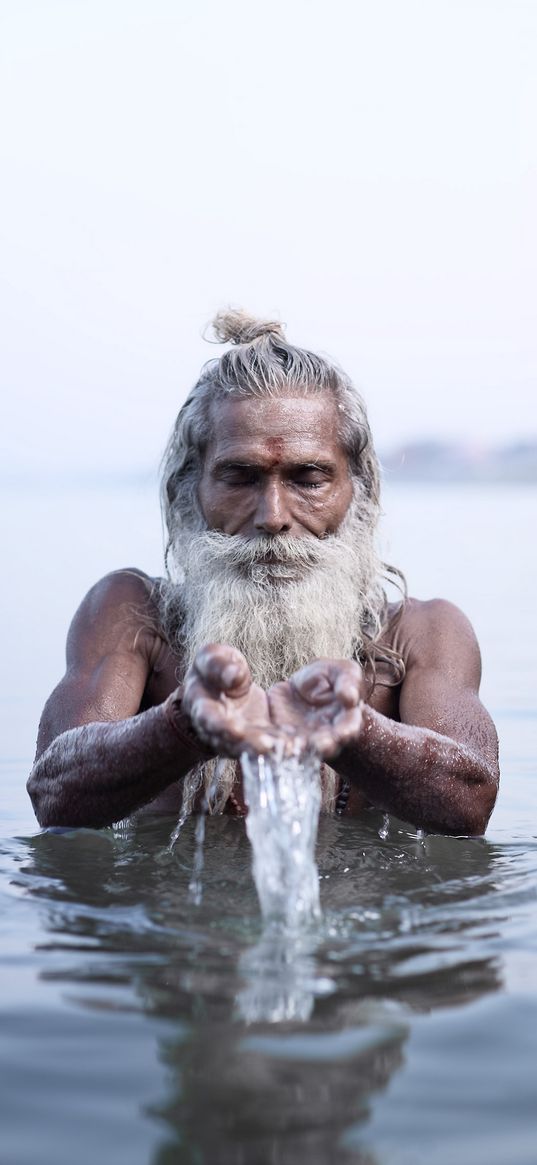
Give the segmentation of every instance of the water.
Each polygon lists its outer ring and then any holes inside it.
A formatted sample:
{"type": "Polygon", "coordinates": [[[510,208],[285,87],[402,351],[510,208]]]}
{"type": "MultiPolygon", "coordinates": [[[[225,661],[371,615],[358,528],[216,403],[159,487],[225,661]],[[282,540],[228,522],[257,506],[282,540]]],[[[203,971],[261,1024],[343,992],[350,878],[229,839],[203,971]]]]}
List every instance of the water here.
{"type": "Polygon", "coordinates": [[[386,496],[392,557],[406,569],[413,594],[445,594],[464,606],[477,628],[485,656],[484,695],[501,731],[503,788],[485,840],[418,836],[415,828],[390,816],[387,836],[383,814],[372,811],[359,821],[320,819],[316,855],[322,917],[288,941],[276,941],[263,923],[251,868],[251,847],[241,820],[206,818],[201,903],[189,896],[196,851],[196,820],[188,819],[170,849],[174,819],[138,820],[112,830],[44,835],[37,829],[24,789],[40,705],[61,671],[66,622],[80,595],[96,575],[119,563],[159,568],[159,529],[156,505],[148,492],[28,494],[8,498],[1,535],[9,569],[3,579],[5,677],[2,690],[0,1046],[2,1157],[9,1165],[89,1165],[100,1158],[122,1165],[252,1165],[330,1162],[379,1165],[535,1165],[537,1135],[537,985],[537,835],[534,788],[537,747],[535,688],[536,617],[533,590],[537,493],[515,488],[509,491],[406,487],[386,496]]]}
{"type": "Polygon", "coordinates": [[[196,905],[200,905],[202,900],[203,888],[202,880],[204,864],[204,850],[205,836],[206,806],[204,810],[200,813],[196,822],[195,833],[195,849],[192,875],[189,883],[188,890],[191,901],[196,905]]]}
{"type": "Polygon", "coordinates": [[[261,936],[255,944],[240,957],[239,966],[245,985],[237,996],[238,1014],[247,1023],[297,1021],[304,1022],[311,1017],[316,996],[333,990],[332,980],[316,977],[314,957],[318,943],[320,911],[319,876],[315,855],[321,798],[320,762],[315,754],[303,749],[299,741],[291,751],[280,742],[268,756],[251,757],[245,752],[241,758],[247,807],[246,832],[252,847],[254,879],[263,921],[261,936]]]}
{"type": "Polygon", "coordinates": [[[316,841],[321,798],[320,765],[316,756],[298,750],[285,756],[282,748],[276,748],[271,755],[252,758],[245,752],[241,759],[244,776],[244,789],[248,812],[245,828],[253,849],[253,874],[264,920],[280,926],[284,932],[291,932],[320,919],[319,880],[314,850],[316,841]]]}

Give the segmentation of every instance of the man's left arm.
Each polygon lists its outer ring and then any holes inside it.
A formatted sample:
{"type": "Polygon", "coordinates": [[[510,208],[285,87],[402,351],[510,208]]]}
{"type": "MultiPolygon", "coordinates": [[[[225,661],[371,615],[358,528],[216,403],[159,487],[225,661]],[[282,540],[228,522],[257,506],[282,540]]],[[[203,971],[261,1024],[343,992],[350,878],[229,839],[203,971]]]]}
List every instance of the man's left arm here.
{"type": "Polygon", "coordinates": [[[346,745],[333,762],[335,769],[360,787],[372,804],[428,830],[451,834],[483,834],[494,805],[499,781],[497,738],[493,722],[479,699],[481,664],[478,645],[469,621],[455,606],[442,600],[420,603],[411,600],[403,617],[406,671],[400,694],[400,722],[392,720],[366,705],[358,739],[346,745]]]}

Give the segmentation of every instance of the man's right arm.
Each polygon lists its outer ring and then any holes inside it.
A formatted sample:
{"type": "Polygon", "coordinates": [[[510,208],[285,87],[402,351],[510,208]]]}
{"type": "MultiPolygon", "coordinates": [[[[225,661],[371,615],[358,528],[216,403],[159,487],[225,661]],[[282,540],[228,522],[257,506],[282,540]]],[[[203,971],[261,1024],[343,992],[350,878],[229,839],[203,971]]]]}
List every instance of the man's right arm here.
{"type": "Polygon", "coordinates": [[[139,713],[145,688],[161,641],[151,629],[148,611],[150,580],[137,571],[120,571],[106,577],[91,590],[75,616],[68,636],[66,674],[45,705],[39,731],[36,758],[27,786],[38,820],[42,826],[101,827],[123,818],[150,801],[211,754],[197,738],[181,706],[181,689],[177,689],[161,704],[139,713]]]}

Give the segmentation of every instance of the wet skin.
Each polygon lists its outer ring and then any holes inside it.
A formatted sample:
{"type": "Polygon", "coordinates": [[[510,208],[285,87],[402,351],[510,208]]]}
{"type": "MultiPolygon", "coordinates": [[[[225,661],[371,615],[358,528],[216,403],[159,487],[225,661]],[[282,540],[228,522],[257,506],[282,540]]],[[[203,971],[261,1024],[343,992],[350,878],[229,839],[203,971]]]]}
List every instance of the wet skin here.
{"type": "MultiPolygon", "coordinates": [[[[266,693],[251,682],[246,661],[226,644],[202,649],[182,688],[176,685],[178,659],[157,632],[157,612],[151,612],[151,582],[140,571],[120,571],[97,583],[81,605],[68,635],[66,675],[48,701],[41,720],[36,761],[28,787],[41,824],[104,826],[151,802],[176,810],[182,776],[195,764],[215,754],[238,757],[244,748],[265,751],[286,724],[304,739],[313,739],[319,751],[353,787],[350,812],[370,803],[430,830],[451,833],[483,833],[495,800],[498,778],[496,733],[479,699],[480,655],[473,631],[462,613],[444,600],[408,601],[400,617],[388,626],[384,642],[401,653],[406,669],[403,682],[394,688],[382,663],[373,685],[353,661],[317,661],[266,693]]],[[[286,533],[298,538],[322,537],[339,529],[353,496],[347,458],[338,437],[337,414],[331,397],[320,396],[230,400],[213,407],[212,430],[199,488],[199,500],[208,528],[249,537],[286,533]]]]}
{"type": "Polygon", "coordinates": [[[323,537],[339,529],[352,498],[352,485],[347,458],[337,437],[337,413],[332,400],[321,394],[315,398],[288,397],[265,400],[248,399],[221,403],[212,409],[212,428],[215,435],[207,450],[199,491],[200,504],[208,527],[231,535],[238,534],[248,538],[264,535],[288,534],[294,537],[323,537]]]}

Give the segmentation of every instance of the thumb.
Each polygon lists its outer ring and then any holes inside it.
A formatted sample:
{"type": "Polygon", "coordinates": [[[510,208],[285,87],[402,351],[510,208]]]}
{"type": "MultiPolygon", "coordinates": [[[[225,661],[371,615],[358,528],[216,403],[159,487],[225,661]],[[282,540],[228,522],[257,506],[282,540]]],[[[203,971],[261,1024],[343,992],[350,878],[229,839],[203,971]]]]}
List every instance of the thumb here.
{"type": "Polygon", "coordinates": [[[251,686],[252,680],[250,670],[242,653],[235,648],[225,644],[208,644],[198,651],[193,665],[200,679],[210,688],[217,692],[224,692],[233,698],[237,698],[245,694],[251,686]]]}

